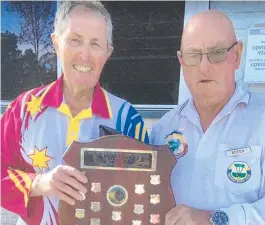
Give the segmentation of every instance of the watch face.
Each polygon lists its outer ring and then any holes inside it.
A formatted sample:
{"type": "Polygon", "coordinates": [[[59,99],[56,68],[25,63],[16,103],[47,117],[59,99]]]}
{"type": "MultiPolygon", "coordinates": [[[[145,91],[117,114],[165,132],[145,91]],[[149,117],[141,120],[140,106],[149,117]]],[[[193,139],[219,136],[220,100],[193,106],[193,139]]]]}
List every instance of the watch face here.
{"type": "Polygon", "coordinates": [[[227,214],[221,211],[219,211],[215,212],[212,216],[211,221],[214,225],[228,225],[228,218],[227,214]]]}

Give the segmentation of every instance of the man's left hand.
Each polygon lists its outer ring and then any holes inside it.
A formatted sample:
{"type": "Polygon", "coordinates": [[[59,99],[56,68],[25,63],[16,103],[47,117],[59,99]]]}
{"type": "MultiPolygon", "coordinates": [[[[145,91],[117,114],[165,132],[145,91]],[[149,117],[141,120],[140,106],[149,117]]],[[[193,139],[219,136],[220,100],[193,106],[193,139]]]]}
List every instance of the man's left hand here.
{"type": "Polygon", "coordinates": [[[165,221],[165,225],[210,225],[210,218],[212,214],[213,213],[209,211],[205,211],[189,207],[190,206],[183,205],[179,205],[169,211],[166,215],[165,221]]]}

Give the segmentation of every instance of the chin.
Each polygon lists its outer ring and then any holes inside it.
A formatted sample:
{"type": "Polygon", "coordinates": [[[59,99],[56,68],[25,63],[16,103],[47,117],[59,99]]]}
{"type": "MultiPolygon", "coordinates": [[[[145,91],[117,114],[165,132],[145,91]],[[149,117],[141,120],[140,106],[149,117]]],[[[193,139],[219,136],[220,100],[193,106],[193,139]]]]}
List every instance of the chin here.
{"type": "Polygon", "coordinates": [[[197,96],[200,96],[200,98],[209,99],[217,98],[216,97],[216,93],[209,92],[203,91],[205,92],[199,92],[198,91],[197,96]]]}

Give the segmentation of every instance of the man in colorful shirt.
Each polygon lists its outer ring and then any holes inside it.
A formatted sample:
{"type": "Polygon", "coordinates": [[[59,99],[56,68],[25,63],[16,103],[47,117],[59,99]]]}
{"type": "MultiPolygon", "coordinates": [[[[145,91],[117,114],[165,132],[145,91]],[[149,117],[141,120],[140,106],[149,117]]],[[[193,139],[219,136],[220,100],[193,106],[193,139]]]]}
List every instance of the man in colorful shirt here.
{"type": "Polygon", "coordinates": [[[210,10],[195,15],[187,25],[184,30],[182,38],[181,49],[178,53],[178,57],[183,69],[184,79],[191,93],[192,97],[165,115],[152,130],[150,140],[151,144],[169,144],[174,154],[178,155],[188,147],[188,153],[178,161],[171,174],[171,182],[177,206],[167,213],[165,225],[251,225],[265,225],[265,99],[243,89],[235,80],[235,70],[239,68],[242,49],[242,43],[237,41],[232,23],[227,16],[219,12],[210,10]]]}
{"type": "Polygon", "coordinates": [[[63,75],[53,83],[23,93],[11,103],[1,119],[1,167],[2,207],[15,213],[21,217],[20,224],[37,225],[58,225],[58,209],[59,199],[71,204],[84,199],[84,195],[87,191],[83,184],[89,182],[89,178],[76,169],[65,165],[61,157],[73,141],[87,142],[99,137],[99,126],[103,125],[113,128],[123,134],[137,139],[148,144],[148,135],[141,117],[130,103],[107,92],[99,84],[100,75],[104,66],[112,51],[112,26],[110,16],[101,3],[97,2],[81,1],[77,2],[63,2],[56,15],[55,26],[55,32],[51,35],[58,56],[62,65],[63,75]]]}

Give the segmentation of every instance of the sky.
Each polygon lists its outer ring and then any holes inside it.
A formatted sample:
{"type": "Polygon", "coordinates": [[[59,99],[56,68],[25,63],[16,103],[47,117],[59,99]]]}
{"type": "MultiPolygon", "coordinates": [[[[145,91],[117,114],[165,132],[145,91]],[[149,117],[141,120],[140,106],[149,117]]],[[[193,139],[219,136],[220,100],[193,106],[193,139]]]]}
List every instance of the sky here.
{"type": "MultiPolygon", "coordinates": [[[[6,9],[6,7],[8,3],[8,1],[1,1],[1,32],[6,32],[7,30],[12,33],[14,33],[17,35],[19,35],[20,31],[19,22],[18,24],[17,14],[13,12],[8,12],[6,9]]],[[[18,48],[23,52],[27,49],[32,48],[32,45],[26,44],[18,44],[18,48]]]]}
{"type": "Polygon", "coordinates": [[[1,5],[1,31],[4,32],[7,30],[8,30],[15,33],[15,34],[19,34],[19,29],[18,22],[16,18],[16,13],[11,12],[7,12],[6,9],[7,2],[3,2],[2,0],[1,5]]]}

